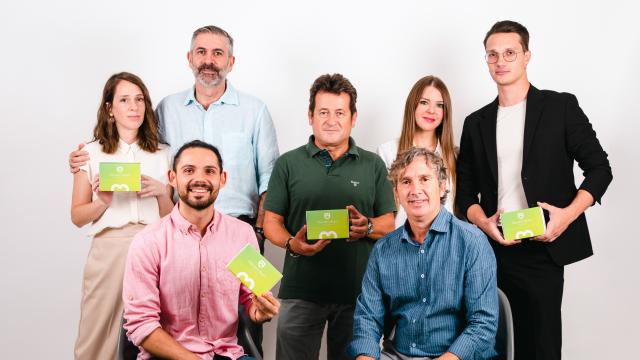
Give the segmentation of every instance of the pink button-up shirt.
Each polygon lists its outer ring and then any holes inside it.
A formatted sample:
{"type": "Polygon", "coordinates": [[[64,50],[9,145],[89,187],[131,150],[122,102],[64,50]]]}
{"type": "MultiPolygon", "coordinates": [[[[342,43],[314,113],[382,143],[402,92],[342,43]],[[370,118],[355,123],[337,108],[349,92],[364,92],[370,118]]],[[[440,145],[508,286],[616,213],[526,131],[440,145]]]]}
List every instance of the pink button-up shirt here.
{"type": "MultiPolygon", "coordinates": [[[[238,304],[242,303],[248,311],[251,304],[250,293],[226,267],[229,261],[248,243],[258,249],[256,238],[251,226],[239,220],[215,211],[213,220],[207,228],[205,235],[201,236],[196,227],[183,218],[176,204],[171,214],[148,226],[136,235],[129,250],[123,282],[123,295],[127,335],[134,344],[138,345],[157,328],[161,327],[185,348],[205,359],[210,359],[216,354],[236,359],[244,354],[242,347],[237,344],[238,304]]],[[[138,359],[148,359],[151,355],[142,349],[138,359]]]]}

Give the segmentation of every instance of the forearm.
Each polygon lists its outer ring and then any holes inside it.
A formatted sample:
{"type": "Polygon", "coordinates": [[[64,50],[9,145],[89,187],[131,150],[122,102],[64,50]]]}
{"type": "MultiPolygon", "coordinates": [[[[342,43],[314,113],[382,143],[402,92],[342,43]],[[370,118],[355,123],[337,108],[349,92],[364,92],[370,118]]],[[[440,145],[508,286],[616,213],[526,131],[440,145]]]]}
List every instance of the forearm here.
{"type": "Polygon", "coordinates": [[[158,205],[160,217],[162,217],[170,213],[172,210],[174,206],[171,195],[171,190],[169,189],[168,188],[167,192],[161,195],[156,197],[156,198],[158,205]]]}
{"type": "Polygon", "coordinates": [[[571,203],[567,208],[567,209],[571,211],[572,217],[571,221],[573,222],[576,219],[590,207],[594,202],[594,198],[588,191],[580,189],[571,203]]]}
{"type": "Polygon", "coordinates": [[[104,203],[99,199],[95,199],[95,200],[89,203],[77,205],[73,206],[71,210],[71,220],[77,227],[81,227],[98,219],[101,217],[108,207],[108,205],[104,203]]]}
{"type": "Polygon", "coordinates": [[[157,357],[170,360],[200,360],[199,357],[182,346],[165,331],[161,328],[156,328],[140,345],[148,352],[157,357]]]}
{"type": "Polygon", "coordinates": [[[479,227],[481,223],[487,219],[487,217],[484,211],[480,205],[478,204],[474,204],[469,207],[466,215],[468,220],[472,223],[479,227]]]}
{"type": "Polygon", "coordinates": [[[287,240],[292,236],[285,227],[283,223],[276,218],[277,215],[272,214],[268,212],[265,214],[264,225],[265,237],[272,243],[277,246],[284,248],[287,240]]]}
{"type": "Polygon", "coordinates": [[[377,217],[371,219],[373,226],[373,232],[367,236],[371,239],[376,240],[385,236],[390,232],[394,230],[395,221],[394,220],[394,213],[387,213],[377,217]]]}
{"type": "Polygon", "coordinates": [[[256,216],[256,221],[255,226],[261,228],[263,228],[265,213],[265,211],[263,206],[266,196],[266,192],[264,192],[260,195],[258,203],[258,210],[256,216]]]}

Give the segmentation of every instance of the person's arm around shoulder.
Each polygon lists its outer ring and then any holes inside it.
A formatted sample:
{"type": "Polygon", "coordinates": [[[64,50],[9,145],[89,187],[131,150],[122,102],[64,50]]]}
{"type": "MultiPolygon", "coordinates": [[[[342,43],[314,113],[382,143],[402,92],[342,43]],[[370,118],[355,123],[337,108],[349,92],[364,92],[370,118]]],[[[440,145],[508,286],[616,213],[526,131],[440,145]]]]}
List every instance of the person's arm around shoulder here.
{"type": "Polygon", "coordinates": [[[81,142],[76,150],[72,151],[69,155],[69,161],[70,173],[74,174],[80,171],[80,168],[86,164],[90,160],[89,153],[85,150],[83,150],[85,144],[81,142]]]}
{"type": "Polygon", "coordinates": [[[484,234],[475,229],[471,230],[463,230],[460,234],[469,238],[464,240],[466,244],[465,251],[464,301],[467,326],[449,348],[449,352],[462,359],[473,359],[475,354],[487,355],[488,352],[493,352],[493,346],[498,324],[499,308],[497,290],[496,261],[494,254],[484,234]]]}

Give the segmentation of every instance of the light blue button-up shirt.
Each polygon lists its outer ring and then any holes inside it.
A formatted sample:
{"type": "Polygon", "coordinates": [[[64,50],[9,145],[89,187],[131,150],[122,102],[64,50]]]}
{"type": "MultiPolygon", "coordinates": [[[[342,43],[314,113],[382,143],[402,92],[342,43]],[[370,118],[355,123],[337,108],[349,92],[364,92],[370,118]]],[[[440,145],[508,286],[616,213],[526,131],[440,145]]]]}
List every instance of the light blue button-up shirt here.
{"type": "Polygon", "coordinates": [[[385,314],[390,315],[396,327],[394,343],[397,350],[403,354],[413,357],[436,357],[448,351],[454,353],[461,359],[487,359],[495,356],[494,346],[499,312],[496,278],[496,261],[492,250],[485,235],[476,227],[456,219],[446,209],[442,208],[430,227],[424,242],[420,244],[411,239],[405,225],[379,240],[371,253],[362,286],[362,293],[358,298],[355,311],[353,340],[348,349],[351,356],[366,355],[376,358],[380,356],[379,342],[383,332],[385,314]]]}
{"type": "Polygon", "coordinates": [[[247,215],[251,217],[256,215],[259,196],[266,191],[273,166],[279,154],[275,129],[269,112],[265,104],[257,98],[238,91],[227,80],[225,93],[206,109],[196,100],[194,87],[182,92],[168,96],[159,103],[156,110],[161,140],[171,145],[173,154],[184,144],[193,140],[201,140],[216,146],[222,155],[224,169],[228,174],[226,186],[222,188],[216,201],[216,209],[223,213],[233,216],[247,215]]]}

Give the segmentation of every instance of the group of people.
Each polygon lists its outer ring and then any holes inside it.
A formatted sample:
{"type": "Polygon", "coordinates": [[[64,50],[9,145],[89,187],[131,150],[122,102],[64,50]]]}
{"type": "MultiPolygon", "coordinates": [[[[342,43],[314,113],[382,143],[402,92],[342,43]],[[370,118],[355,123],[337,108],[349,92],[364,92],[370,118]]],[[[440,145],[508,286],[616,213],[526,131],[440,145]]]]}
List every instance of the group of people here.
{"type": "Polygon", "coordinates": [[[376,154],[360,148],[350,134],[357,121],[357,90],[341,73],[318,76],[310,88],[308,119],[312,132],[306,144],[279,156],[275,129],[267,107],[259,99],[236,90],[226,78],[234,64],[232,36],[217,26],[205,26],[194,31],[187,59],[196,81],[193,87],[163,99],[154,112],[146,85],[131,73],[115,73],[105,85],[92,141],[71,152],[69,162],[74,181],[71,217],[75,226],[89,225],[92,244],[84,271],[80,323],[75,349],[75,359],[115,359],[122,316],[128,338],[140,348],[138,359],[249,359],[235,335],[241,315],[255,324],[251,331],[259,346],[262,339],[261,324],[278,315],[276,359],[317,359],[326,326],[328,359],[489,359],[497,355],[494,347],[498,318],[498,286],[507,294],[513,311],[516,359],[561,359],[561,308],[564,266],[593,254],[584,211],[601,198],[613,177],[608,160],[589,121],[571,94],[536,89],[529,83],[526,68],[531,56],[528,29],[514,21],[499,21],[484,37],[487,64],[499,94],[491,103],[466,118],[458,150],[453,139],[451,96],[443,80],[431,75],[418,80],[407,97],[400,138],[381,145],[376,154]],[[265,240],[286,250],[283,277],[277,298],[269,292],[257,298],[225,266],[247,244],[263,252],[265,240]],[[503,239],[499,220],[501,212],[541,206],[548,221],[545,235],[514,241],[503,239]],[[306,237],[305,211],[346,208],[349,215],[349,239],[309,241],[306,237]],[[141,190],[137,192],[99,191],[99,163],[107,161],[141,163],[141,190]],[[574,161],[583,169],[584,179],[576,189],[573,172],[574,161]]]}

